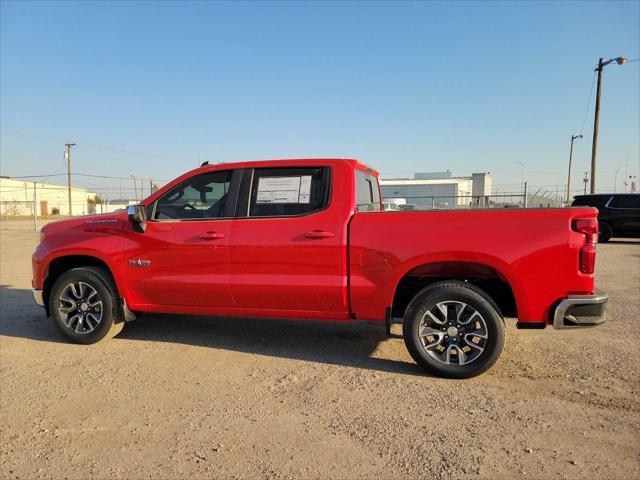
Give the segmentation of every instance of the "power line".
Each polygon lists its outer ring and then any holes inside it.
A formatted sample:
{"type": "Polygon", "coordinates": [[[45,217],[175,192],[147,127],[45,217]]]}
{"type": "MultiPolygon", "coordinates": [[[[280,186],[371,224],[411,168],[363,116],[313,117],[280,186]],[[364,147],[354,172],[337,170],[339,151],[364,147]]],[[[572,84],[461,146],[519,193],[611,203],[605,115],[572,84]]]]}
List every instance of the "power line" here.
{"type": "Polygon", "coordinates": [[[59,171],[66,167],[66,162],[59,167],[59,168],[54,171],[54,173],[46,177],[42,181],[46,180],[53,176],[57,176],[59,171]]]}
{"type": "MultiPolygon", "coordinates": [[[[86,177],[96,178],[113,179],[126,180],[130,180],[130,177],[122,177],[108,176],[102,175],[88,174],[84,174],[78,173],[75,175],[86,177]]],[[[159,179],[145,178],[136,176],[137,179],[144,180],[154,180],[162,182],[167,182],[170,180],[159,179]]]]}
{"type": "MultiPolygon", "coordinates": [[[[114,153],[118,153],[128,155],[133,155],[142,157],[157,158],[162,158],[172,160],[184,161],[184,157],[179,157],[161,154],[157,154],[146,152],[137,151],[113,147],[91,143],[77,141],[76,144],[83,147],[98,150],[114,153]]],[[[0,130],[0,133],[19,137],[23,137],[31,141],[62,142],[65,140],[53,137],[37,135],[28,135],[21,132],[6,130],[0,130]]]]}
{"type": "Polygon", "coordinates": [[[62,167],[56,170],[56,172],[50,174],[36,175],[14,176],[4,176],[1,178],[16,179],[39,178],[45,178],[63,176],[67,174],[57,173],[60,169],[66,167],[66,162],[62,167]]]}
{"type": "MultiPolygon", "coordinates": [[[[74,172],[72,176],[108,179],[125,180],[129,181],[132,178],[128,177],[110,176],[105,175],[87,174],[74,172]]],[[[18,179],[36,178],[49,177],[60,176],[64,176],[67,174],[56,173],[51,174],[38,175],[12,176],[5,177],[3,178],[18,179]]],[[[169,180],[153,178],[145,178],[136,176],[136,178],[144,180],[153,180],[159,182],[168,182],[169,180]]]]}
{"type": "Polygon", "coordinates": [[[595,70],[592,77],[592,83],[590,89],[590,93],[589,93],[587,106],[580,131],[581,136],[584,132],[584,127],[585,127],[588,114],[593,95],[593,90],[595,82],[597,72],[595,70]]]}

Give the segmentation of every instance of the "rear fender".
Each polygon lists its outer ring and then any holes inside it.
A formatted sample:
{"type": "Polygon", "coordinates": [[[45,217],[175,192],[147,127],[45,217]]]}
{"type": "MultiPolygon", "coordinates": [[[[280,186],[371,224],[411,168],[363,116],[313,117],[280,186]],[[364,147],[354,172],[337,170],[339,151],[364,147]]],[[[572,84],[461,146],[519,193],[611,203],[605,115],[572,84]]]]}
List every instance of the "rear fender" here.
{"type": "Polygon", "coordinates": [[[479,254],[475,252],[461,252],[444,252],[419,256],[405,262],[395,275],[393,283],[394,287],[387,305],[392,305],[401,280],[415,272],[419,276],[422,268],[430,276],[446,279],[464,279],[470,272],[469,267],[477,266],[478,275],[487,267],[496,272],[501,279],[509,285],[513,293],[519,318],[527,318],[528,314],[526,298],[526,289],[510,265],[496,257],[488,255],[479,254]],[[464,264],[466,268],[459,267],[464,264]]]}

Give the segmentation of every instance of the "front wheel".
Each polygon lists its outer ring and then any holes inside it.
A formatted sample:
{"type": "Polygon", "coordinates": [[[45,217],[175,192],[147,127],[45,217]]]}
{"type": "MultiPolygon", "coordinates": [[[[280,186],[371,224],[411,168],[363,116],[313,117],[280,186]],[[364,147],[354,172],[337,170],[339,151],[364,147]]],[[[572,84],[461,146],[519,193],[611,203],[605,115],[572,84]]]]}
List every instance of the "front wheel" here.
{"type": "Polygon", "coordinates": [[[110,276],[104,269],[95,267],[83,267],[72,269],[62,274],[55,282],[49,295],[49,308],[55,325],[62,334],[74,343],[89,344],[97,343],[101,340],[113,337],[123,329],[124,321],[116,286],[110,276]]]}
{"type": "Polygon", "coordinates": [[[403,324],[403,331],[406,347],[415,361],[430,373],[447,378],[468,378],[481,374],[490,368],[498,359],[504,346],[505,332],[504,322],[494,302],[482,290],[465,282],[448,281],[433,284],[418,293],[407,309],[403,324]]]}

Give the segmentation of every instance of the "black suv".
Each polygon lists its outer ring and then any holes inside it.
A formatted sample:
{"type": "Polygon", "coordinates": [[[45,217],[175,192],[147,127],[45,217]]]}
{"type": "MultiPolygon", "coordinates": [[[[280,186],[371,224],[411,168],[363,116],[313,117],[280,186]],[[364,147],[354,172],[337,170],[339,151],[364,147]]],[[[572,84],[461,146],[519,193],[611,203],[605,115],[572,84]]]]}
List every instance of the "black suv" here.
{"type": "Polygon", "coordinates": [[[590,206],[598,208],[599,236],[599,242],[607,242],[611,237],[632,237],[636,238],[640,237],[640,193],[635,193],[621,194],[616,193],[612,194],[601,194],[581,195],[575,196],[572,206],[590,206]]]}

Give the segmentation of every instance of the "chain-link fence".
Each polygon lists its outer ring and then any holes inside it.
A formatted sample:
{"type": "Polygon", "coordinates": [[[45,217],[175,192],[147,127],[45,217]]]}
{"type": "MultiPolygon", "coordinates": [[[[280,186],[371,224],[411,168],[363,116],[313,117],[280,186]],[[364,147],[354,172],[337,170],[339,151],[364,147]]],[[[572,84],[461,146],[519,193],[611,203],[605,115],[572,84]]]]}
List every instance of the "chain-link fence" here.
{"type": "Polygon", "coordinates": [[[531,194],[520,194],[510,193],[485,196],[415,196],[399,198],[383,198],[385,210],[414,211],[453,209],[475,209],[498,208],[555,208],[564,206],[561,198],[531,194]]]}
{"type": "MultiPolygon", "coordinates": [[[[30,201],[2,200],[0,203],[0,214],[12,217],[22,217],[35,215],[44,217],[61,215],[65,216],[69,216],[69,206],[68,202],[53,202],[49,200],[37,201],[36,202],[30,201]]],[[[95,204],[91,204],[85,201],[80,203],[76,201],[71,204],[71,211],[73,215],[85,215],[95,213],[95,204]]]]}
{"type": "MultiPolygon", "coordinates": [[[[69,206],[68,202],[59,203],[48,201],[22,201],[4,200],[0,202],[0,228],[7,229],[11,226],[11,222],[17,220],[33,220],[35,228],[38,228],[39,221],[50,221],[69,217],[69,206]]],[[[105,213],[109,213],[126,208],[128,204],[120,203],[98,202],[99,203],[85,202],[72,202],[71,207],[72,216],[91,215],[105,213]]]]}
{"type": "MultiPolygon", "coordinates": [[[[465,196],[417,196],[402,198],[387,198],[383,199],[385,210],[398,211],[417,211],[451,209],[519,208],[556,208],[562,206],[562,198],[535,194],[500,194],[481,197],[465,196]]],[[[34,202],[30,201],[6,201],[0,201],[0,228],[6,229],[10,227],[12,220],[27,219],[32,219],[37,230],[39,221],[49,221],[68,217],[69,203],[53,203],[49,201],[34,202]]],[[[73,202],[71,207],[73,216],[109,213],[127,208],[127,204],[103,202],[96,203],[86,202],[73,202]]]]}

